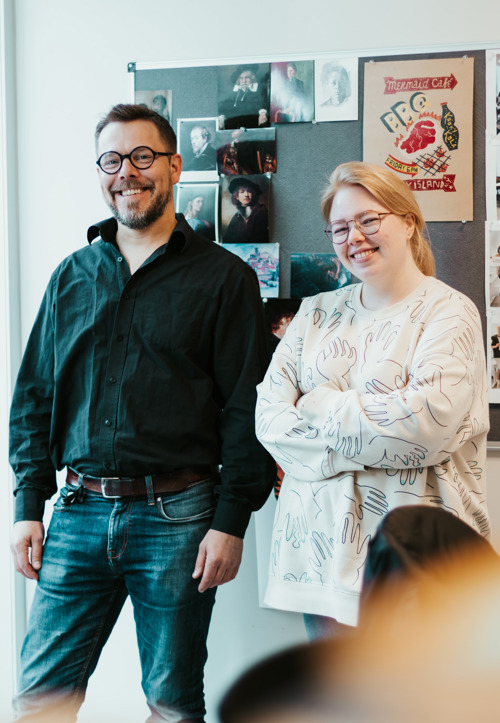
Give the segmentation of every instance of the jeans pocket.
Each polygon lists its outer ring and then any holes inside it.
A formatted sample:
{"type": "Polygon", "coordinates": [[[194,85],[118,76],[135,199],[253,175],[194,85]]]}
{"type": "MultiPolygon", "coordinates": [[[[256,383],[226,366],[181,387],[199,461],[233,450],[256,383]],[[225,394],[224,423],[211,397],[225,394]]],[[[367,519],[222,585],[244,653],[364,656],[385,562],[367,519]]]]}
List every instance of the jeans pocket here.
{"type": "Polygon", "coordinates": [[[156,507],[162,519],[172,523],[182,523],[192,521],[196,521],[208,518],[214,514],[215,508],[214,479],[210,479],[195,485],[177,493],[160,495],[156,496],[156,507]]]}

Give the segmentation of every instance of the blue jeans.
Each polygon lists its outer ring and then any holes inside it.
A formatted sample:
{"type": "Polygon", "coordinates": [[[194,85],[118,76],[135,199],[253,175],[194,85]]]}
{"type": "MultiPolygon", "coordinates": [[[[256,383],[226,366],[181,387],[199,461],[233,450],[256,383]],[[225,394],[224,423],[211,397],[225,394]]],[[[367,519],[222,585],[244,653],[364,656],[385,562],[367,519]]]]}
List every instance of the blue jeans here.
{"type": "MultiPolygon", "coordinates": [[[[88,680],[95,668],[101,651],[116,621],[127,595],[132,601],[142,670],[142,685],[151,713],[147,721],[203,720],[205,712],[203,689],[203,671],[207,656],[206,641],[215,595],[215,588],[200,594],[192,574],[200,542],[209,528],[215,507],[214,480],[207,480],[181,492],[160,495],[149,501],[143,497],[108,499],[80,488],[81,495],[69,505],[62,495],[57,500],[45,543],[41,571],[32,606],[28,629],[21,656],[21,674],[14,708],[19,718],[27,717],[54,705],[61,720],[74,721],[85,694],[88,680]]],[[[74,488],[66,486],[65,492],[74,488]]]]}
{"type": "Polygon", "coordinates": [[[303,614],[306,633],[310,642],[335,637],[339,637],[351,633],[355,628],[344,624],[338,623],[335,619],[324,616],[311,614],[303,614]]]}

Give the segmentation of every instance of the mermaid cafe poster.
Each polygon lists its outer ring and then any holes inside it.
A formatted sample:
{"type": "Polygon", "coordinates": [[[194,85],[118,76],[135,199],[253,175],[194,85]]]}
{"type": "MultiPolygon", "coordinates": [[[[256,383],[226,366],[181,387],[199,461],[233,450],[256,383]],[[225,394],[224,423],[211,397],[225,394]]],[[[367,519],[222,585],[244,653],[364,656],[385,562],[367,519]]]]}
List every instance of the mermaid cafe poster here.
{"type": "Polygon", "coordinates": [[[389,167],[396,175],[405,180],[415,193],[426,221],[473,220],[472,169],[473,77],[474,59],[460,58],[388,62],[371,61],[365,64],[364,87],[363,160],[389,167]]]}

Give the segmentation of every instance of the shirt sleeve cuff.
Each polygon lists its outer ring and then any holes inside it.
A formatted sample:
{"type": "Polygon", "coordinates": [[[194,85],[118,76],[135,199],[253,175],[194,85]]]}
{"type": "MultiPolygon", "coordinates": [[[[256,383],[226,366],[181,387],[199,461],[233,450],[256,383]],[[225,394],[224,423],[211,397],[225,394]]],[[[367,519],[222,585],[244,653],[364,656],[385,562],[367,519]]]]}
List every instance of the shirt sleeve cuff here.
{"type": "Polygon", "coordinates": [[[211,528],[240,538],[243,538],[250,519],[251,513],[247,506],[219,498],[217,502],[217,506],[212,523],[211,528]]]}
{"type": "Polygon", "coordinates": [[[45,502],[45,496],[43,492],[39,490],[31,488],[22,488],[17,490],[15,497],[15,507],[14,522],[23,521],[42,521],[43,517],[45,502]]]}

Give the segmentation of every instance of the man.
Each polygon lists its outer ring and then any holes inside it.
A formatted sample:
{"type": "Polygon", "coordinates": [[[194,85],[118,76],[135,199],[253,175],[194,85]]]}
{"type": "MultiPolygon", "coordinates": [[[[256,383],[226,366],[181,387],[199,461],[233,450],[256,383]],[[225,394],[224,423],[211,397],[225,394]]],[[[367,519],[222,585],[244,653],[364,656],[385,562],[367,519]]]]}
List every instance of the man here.
{"type": "Polygon", "coordinates": [[[236,208],[236,212],[230,221],[223,237],[224,243],[264,243],[269,241],[268,216],[268,210],[266,206],[260,203],[258,199],[261,194],[261,187],[247,176],[231,179],[228,189],[231,196],[231,201],[236,208]]]}
{"type": "Polygon", "coordinates": [[[258,65],[239,65],[231,76],[233,87],[231,96],[222,101],[219,106],[219,128],[231,129],[243,127],[248,128],[269,127],[269,102],[268,91],[265,81],[261,82],[257,79],[258,65]]]}
{"type": "Polygon", "coordinates": [[[145,693],[153,721],[204,720],[203,681],[207,634],[216,586],[235,578],[240,562],[243,536],[252,510],[262,505],[272,486],[273,464],[255,440],[253,422],[255,387],[267,364],[265,324],[256,275],[246,264],[217,245],[196,235],[181,215],[175,218],[172,191],[180,176],[183,161],[176,151],[176,137],[166,119],[142,106],[118,105],[96,126],[97,170],[104,197],[114,217],[89,228],[89,245],[64,260],[52,276],[26,350],[15,391],[11,415],[11,462],[16,475],[16,520],[11,541],[16,570],[38,582],[22,656],[19,692],[14,704],[19,717],[54,707],[61,720],[75,720],[89,677],[126,598],[130,594],[135,617],[145,693]],[[56,502],[42,556],[44,502],[56,492],[55,470],[67,467],[67,480],[56,502]]]}
{"type": "Polygon", "coordinates": [[[197,125],[192,128],[190,135],[190,139],[193,153],[193,157],[186,167],[185,171],[203,171],[216,170],[216,153],[215,149],[210,142],[211,140],[211,134],[209,130],[206,126],[197,125]]]}

